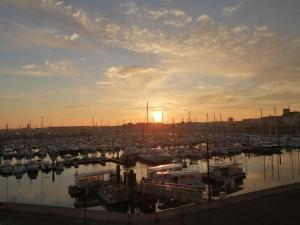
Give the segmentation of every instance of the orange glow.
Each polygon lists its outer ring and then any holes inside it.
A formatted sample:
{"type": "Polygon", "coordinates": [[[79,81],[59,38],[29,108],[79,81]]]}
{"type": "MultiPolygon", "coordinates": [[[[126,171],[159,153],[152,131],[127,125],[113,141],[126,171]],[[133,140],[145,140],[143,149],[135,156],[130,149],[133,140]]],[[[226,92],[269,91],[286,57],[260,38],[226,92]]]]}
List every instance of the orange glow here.
{"type": "Polygon", "coordinates": [[[162,112],[161,111],[157,111],[155,112],[154,112],[153,116],[154,122],[158,123],[161,122],[162,122],[162,112]]]}

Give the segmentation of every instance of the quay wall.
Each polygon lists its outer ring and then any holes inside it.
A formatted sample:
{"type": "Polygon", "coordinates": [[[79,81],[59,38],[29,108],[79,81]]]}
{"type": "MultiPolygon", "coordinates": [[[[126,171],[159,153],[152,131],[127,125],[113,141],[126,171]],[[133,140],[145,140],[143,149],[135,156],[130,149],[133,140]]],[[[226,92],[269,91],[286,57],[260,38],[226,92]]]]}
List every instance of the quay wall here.
{"type": "Polygon", "coordinates": [[[13,203],[0,202],[0,210],[9,210],[18,212],[33,213],[62,216],[83,219],[116,223],[121,224],[152,224],[164,221],[173,218],[186,216],[197,213],[202,210],[210,210],[219,208],[223,207],[227,205],[236,204],[257,199],[274,195],[281,193],[298,190],[300,189],[300,183],[291,184],[277,187],[234,196],[227,197],[225,200],[214,201],[210,203],[204,203],[200,204],[183,206],[150,214],[138,215],[130,215],[122,213],[104,211],[94,210],[87,210],[83,209],[49,206],[27,204],[13,203]]]}

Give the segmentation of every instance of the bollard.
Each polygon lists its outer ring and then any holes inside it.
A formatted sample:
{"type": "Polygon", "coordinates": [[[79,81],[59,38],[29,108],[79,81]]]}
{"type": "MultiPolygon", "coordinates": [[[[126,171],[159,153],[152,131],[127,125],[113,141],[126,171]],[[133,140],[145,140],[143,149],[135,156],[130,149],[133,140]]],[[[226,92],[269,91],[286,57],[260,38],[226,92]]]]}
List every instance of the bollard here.
{"type": "Polygon", "coordinates": [[[155,212],[154,214],[155,218],[155,222],[156,224],[159,223],[159,217],[158,212],[155,212]]]}
{"type": "Polygon", "coordinates": [[[180,208],[180,216],[185,217],[184,207],[182,205],[180,208]]]}
{"type": "Polygon", "coordinates": [[[129,212],[128,217],[128,224],[131,225],[132,224],[131,215],[129,212]]]}

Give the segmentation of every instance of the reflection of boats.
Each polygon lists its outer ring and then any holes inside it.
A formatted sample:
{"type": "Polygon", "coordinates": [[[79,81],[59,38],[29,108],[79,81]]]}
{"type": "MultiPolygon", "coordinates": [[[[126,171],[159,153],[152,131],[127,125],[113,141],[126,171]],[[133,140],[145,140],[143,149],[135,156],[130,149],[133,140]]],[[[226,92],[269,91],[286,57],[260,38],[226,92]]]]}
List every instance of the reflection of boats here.
{"type": "Polygon", "coordinates": [[[62,162],[61,161],[57,161],[53,166],[52,168],[56,173],[57,174],[61,174],[62,172],[63,170],[64,172],[64,166],[62,162]]]}
{"type": "Polygon", "coordinates": [[[48,161],[43,161],[41,164],[41,170],[46,173],[50,172],[52,168],[52,166],[50,162],[48,161]]]}
{"type": "Polygon", "coordinates": [[[31,160],[27,165],[26,168],[28,176],[29,177],[31,178],[29,179],[36,179],[38,174],[39,166],[35,160],[31,160]]]}
{"type": "Polygon", "coordinates": [[[15,165],[13,170],[13,174],[17,179],[21,179],[23,175],[26,171],[26,170],[25,166],[19,163],[15,165]]]}
{"type": "Polygon", "coordinates": [[[8,176],[12,175],[13,171],[13,167],[10,161],[9,160],[5,160],[3,163],[1,170],[2,175],[4,176],[8,176]]]}
{"type": "Polygon", "coordinates": [[[63,157],[63,162],[64,166],[69,167],[71,167],[73,164],[73,156],[69,154],[68,154],[64,156],[63,157]]]}

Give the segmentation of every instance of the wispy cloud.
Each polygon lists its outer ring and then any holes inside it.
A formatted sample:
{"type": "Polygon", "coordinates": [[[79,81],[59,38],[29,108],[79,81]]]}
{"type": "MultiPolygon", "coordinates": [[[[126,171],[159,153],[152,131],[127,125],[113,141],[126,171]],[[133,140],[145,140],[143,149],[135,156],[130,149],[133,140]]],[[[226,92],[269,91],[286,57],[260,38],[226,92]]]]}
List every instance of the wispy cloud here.
{"type": "Polygon", "coordinates": [[[63,59],[65,60],[55,61],[55,62],[47,60],[43,63],[39,64],[30,64],[24,65],[19,68],[12,68],[0,69],[0,75],[4,75],[4,76],[8,75],[21,76],[44,77],[53,76],[78,76],[79,74],[78,70],[76,69],[71,61],[67,60],[63,59]]]}
{"type": "Polygon", "coordinates": [[[239,3],[235,5],[229,6],[223,9],[223,16],[230,16],[237,12],[245,3],[245,1],[243,1],[239,2],[239,3]]]}
{"type": "Polygon", "coordinates": [[[121,7],[125,8],[124,14],[129,15],[133,15],[139,18],[143,18],[149,20],[162,20],[163,25],[167,25],[175,27],[180,28],[193,21],[192,16],[188,15],[187,13],[180,9],[165,9],[155,10],[146,8],[142,8],[138,7],[136,3],[133,1],[128,1],[126,2],[121,4],[121,7]]]}

